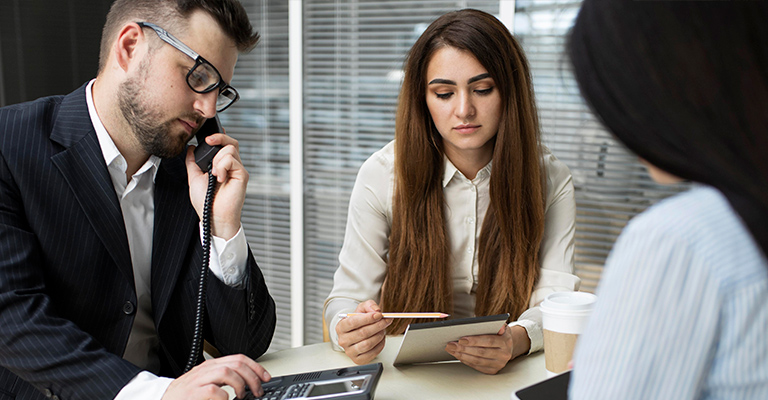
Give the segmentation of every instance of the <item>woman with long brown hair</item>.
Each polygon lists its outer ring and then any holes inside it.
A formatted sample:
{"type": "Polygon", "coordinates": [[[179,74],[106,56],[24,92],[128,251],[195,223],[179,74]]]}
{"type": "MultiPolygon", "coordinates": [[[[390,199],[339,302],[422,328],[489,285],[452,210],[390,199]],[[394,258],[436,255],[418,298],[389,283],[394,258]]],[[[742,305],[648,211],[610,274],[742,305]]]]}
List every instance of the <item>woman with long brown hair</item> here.
{"type": "Polygon", "coordinates": [[[359,364],[370,361],[383,349],[386,333],[401,334],[412,320],[384,319],[380,311],[443,311],[455,318],[510,313],[513,321],[496,335],[468,337],[447,346],[446,351],[469,366],[486,373],[497,373],[510,359],[542,348],[541,316],[536,306],[551,291],[577,289],[580,280],[572,274],[575,203],[570,171],[540,144],[538,122],[529,69],[522,49],[503,24],[488,13],[469,9],[449,13],[435,20],[414,44],[407,58],[397,112],[395,140],[371,156],[360,169],[352,195],[340,265],[324,311],[333,343],[359,364]],[[348,312],[365,313],[340,320],[337,314],[348,312]]]}

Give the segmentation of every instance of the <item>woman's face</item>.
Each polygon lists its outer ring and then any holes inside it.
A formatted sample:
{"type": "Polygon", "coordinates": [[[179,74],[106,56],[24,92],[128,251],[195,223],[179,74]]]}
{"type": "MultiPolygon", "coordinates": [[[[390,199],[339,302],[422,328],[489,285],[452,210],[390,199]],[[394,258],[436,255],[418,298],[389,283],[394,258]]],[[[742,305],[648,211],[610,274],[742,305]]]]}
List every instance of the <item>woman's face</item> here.
{"type": "Polygon", "coordinates": [[[501,99],[493,79],[489,76],[488,72],[471,53],[446,46],[436,51],[429,62],[426,77],[426,103],[433,121],[443,140],[445,154],[454,162],[461,159],[484,165],[492,159],[494,139],[498,129],[501,112],[501,99]]]}

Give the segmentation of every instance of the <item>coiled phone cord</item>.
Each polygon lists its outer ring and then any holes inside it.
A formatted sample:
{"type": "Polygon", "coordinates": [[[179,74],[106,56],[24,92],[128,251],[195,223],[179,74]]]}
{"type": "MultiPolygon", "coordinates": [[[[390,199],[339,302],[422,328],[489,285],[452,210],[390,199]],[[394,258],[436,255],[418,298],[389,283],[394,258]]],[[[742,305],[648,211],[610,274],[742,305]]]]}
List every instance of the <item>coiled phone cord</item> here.
{"type": "Polygon", "coordinates": [[[208,185],[203,210],[203,256],[197,301],[197,305],[192,345],[187,363],[183,373],[185,373],[192,369],[197,363],[201,352],[202,332],[204,325],[205,304],[206,296],[207,279],[206,279],[209,266],[210,254],[211,230],[211,223],[210,219],[212,210],[212,204],[215,191],[216,177],[212,174],[210,165],[209,167],[208,185]]]}

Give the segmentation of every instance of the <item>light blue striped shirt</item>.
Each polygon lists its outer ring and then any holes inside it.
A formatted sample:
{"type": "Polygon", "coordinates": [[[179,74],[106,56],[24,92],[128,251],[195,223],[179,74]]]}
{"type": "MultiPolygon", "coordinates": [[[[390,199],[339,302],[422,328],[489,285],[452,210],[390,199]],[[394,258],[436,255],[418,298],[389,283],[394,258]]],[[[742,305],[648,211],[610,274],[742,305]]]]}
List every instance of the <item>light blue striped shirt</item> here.
{"type": "Polygon", "coordinates": [[[619,238],[608,259],[597,294],[598,302],[584,334],[580,337],[574,358],[575,365],[569,393],[572,399],[768,399],[768,262],[738,216],[722,194],[713,188],[700,187],[661,202],[631,221],[619,238]]]}

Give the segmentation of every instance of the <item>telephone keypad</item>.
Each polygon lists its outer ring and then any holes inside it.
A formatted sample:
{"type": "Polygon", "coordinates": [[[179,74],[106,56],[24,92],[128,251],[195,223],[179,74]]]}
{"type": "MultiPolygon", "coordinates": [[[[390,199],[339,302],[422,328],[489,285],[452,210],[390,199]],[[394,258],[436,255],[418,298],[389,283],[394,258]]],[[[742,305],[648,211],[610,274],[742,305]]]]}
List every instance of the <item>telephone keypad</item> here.
{"type": "Polygon", "coordinates": [[[281,386],[264,388],[264,395],[261,397],[255,397],[255,400],[284,400],[298,398],[306,396],[308,394],[310,387],[310,383],[301,383],[299,384],[295,384],[288,387],[281,386]]]}

